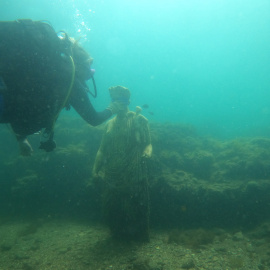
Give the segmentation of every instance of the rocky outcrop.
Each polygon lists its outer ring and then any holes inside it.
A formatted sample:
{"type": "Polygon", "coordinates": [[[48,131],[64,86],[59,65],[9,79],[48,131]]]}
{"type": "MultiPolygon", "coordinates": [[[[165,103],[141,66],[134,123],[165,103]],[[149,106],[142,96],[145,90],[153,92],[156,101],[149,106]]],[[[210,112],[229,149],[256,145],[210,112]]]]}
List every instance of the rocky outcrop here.
{"type": "MultiPolygon", "coordinates": [[[[149,163],[151,203],[151,225],[157,227],[161,226],[172,227],[249,227],[270,218],[270,154],[269,150],[270,142],[269,138],[246,138],[224,141],[199,136],[193,127],[179,124],[150,124],[153,148],[153,156],[149,163]]],[[[56,138],[58,145],[57,149],[53,153],[47,154],[37,150],[31,158],[23,158],[18,156],[15,146],[16,142],[7,137],[7,131],[0,132],[1,141],[8,141],[4,149],[11,149],[8,155],[4,152],[0,152],[0,191],[1,215],[57,215],[76,216],[96,220],[100,219],[101,215],[100,207],[101,203],[102,183],[93,183],[91,173],[96,153],[99,146],[103,130],[102,126],[98,128],[92,128],[81,122],[62,119],[56,127],[56,138]]],[[[31,137],[32,144],[38,146],[39,141],[38,137],[31,137]]]]}

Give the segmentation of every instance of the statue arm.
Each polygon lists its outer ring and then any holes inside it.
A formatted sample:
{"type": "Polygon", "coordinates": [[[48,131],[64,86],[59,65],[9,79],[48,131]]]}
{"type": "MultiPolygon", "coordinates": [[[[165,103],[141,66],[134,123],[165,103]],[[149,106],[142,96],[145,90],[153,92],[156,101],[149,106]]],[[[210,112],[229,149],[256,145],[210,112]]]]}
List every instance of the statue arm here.
{"type": "Polygon", "coordinates": [[[150,132],[149,128],[148,119],[141,115],[138,115],[138,121],[140,132],[140,138],[142,145],[143,143],[143,148],[142,157],[149,158],[152,156],[152,148],[150,132]]]}
{"type": "Polygon", "coordinates": [[[104,154],[101,148],[100,148],[97,153],[94,164],[92,172],[93,176],[96,177],[98,176],[100,171],[101,171],[103,164],[104,158],[104,154]]]}
{"type": "Polygon", "coordinates": [[[142,157],[149,158],[152,156],[152,148],[151,139],[149,127],[147,122],[147,124],[145,128],[145,143],[146,145],[143,151],[142,157]]]}
{"type": "Polygon", "coordinates": [[[95,177],[99,176],[99,172],[101,171],[105,161],[106,157],[106,151],[108,143],[107,140],[107,131],[109,127],[109,125],[111,121],[109,121],[106,125],[103,137],[102,138],[100,146],[98,152],[97,152],[93,168],[92,173],[94,177],[95,177]]]}

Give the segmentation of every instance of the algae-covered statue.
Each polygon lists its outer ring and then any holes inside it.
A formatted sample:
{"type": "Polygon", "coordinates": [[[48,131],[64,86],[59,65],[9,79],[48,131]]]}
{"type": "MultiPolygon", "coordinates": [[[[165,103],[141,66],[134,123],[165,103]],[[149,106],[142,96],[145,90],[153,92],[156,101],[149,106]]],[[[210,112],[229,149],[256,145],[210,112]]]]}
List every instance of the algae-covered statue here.
{"type": "Polygon", "coordinates": [[[141,109],[138,106],[136,112],[129,111],[128,104],[129,106],[130,93],[129,89],[121,86],[116,86],[109,89],[112,101],[119,101],[126,105],[117,115],[106,124],[105,132],[94,163],[93,174],[96,179],[102,178],[106,186],[103,199],[103,206],[105,219],[110,228],[112,235],[117,238],[128,240],[134,240],[149,241],[149,198],[148,185],[147,158],[151,157],[152,149],[148,121],[144,116],[140,114],[141,109]]]}

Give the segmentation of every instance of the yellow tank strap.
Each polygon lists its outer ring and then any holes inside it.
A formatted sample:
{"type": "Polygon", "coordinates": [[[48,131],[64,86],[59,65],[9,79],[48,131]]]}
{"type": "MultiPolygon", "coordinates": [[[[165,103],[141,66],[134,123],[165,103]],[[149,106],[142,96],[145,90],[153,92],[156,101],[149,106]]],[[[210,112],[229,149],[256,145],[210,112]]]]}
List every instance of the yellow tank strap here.
{"type": "Polygon", "coordinates": [[[67,102],[69,98],[74,84],[75,74],[75,66],[73,58],[70,55],[69,57],[72,67],[72,71],[71,82],[68,90],[67,95],[63,103],[62,107],[59,112],[57,116],[58,116],[61,111],[61,109],[65,107],[67,102]]]}
{"type": "Polygon", "coordinates": [[[51,130],[52,132],[54,129],[54,127],[57,119],[61,111],[66,105],[67,102],[69,98],[74,84],[75,76],[75,66],[74,61],[72,57],[73,56],[69,56],[70,62],[72,67],[72,71],[71,80],[69,88],[67,92],[67,94],[63,103],[61,107],[55,117],[53,121],[52,127],[51,130]]]}

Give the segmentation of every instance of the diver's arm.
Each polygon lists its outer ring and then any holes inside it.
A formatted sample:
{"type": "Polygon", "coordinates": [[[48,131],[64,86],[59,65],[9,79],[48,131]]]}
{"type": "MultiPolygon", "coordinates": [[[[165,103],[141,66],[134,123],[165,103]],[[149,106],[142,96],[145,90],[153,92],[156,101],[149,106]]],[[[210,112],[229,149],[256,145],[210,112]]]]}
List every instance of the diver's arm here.
{"type": "Polygon", "coordinates": [[[106,109],[100,112],[97,112],[92,105],[86,92],[84,89],[79,89],[71,93],[70,102],[71,105],[79,114],[85,121],[93,126],[96,126],[102,123],[112,116],[112,111],[108,109],[106,109]]]}

